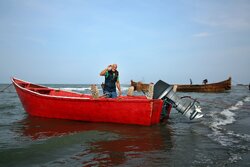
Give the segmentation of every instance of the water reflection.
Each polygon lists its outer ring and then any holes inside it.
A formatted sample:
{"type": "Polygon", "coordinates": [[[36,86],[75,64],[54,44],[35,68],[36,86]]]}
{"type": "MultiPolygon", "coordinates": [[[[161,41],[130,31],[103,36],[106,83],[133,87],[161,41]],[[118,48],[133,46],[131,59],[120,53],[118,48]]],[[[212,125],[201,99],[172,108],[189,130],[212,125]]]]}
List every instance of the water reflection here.
{"type": "Polygon", "coordinates": [[[78,149],[72,158],[76,161],[81,161],[81,164],[85,166],[91,166],[93,165],[104,166],[124,164],[128,160],[130,159],[143,157],[144,154],[148,152],[159,151],[159,150],[164,151],[171,149],[173,146],[171,137],[172,135],[172,131],[169,125],[158,125],[150,127],[139,126],[129,125],[113,124],[99,123],[90,123],[74,121],[63,120],[57,119],[49,119],[29,116],[20,123],[23,125],[22,134],[23,135],[32,139],[32,140],[47,139],[59,136],[66,136],[70,134],[79,133],[83,133],[93,131],[103,132],[106,134],[117,134],[118,137],[114,138],[109,138],[109,135],[103,135],[107,138],[102,138],[102,136],[95,136],[98,140],[92,139],[88,144],[88,149],[85,145],[79,144],[78,149]]]}

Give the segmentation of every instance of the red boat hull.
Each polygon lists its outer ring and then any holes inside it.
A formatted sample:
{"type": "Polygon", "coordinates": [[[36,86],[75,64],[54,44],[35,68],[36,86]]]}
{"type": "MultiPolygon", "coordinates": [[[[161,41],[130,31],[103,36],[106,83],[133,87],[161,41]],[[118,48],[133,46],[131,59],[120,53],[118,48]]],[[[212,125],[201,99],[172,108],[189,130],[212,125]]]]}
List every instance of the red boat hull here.
{"type": "Polygon", "coordinates": [[[86,121],[93,122],[107,122],[127,124],[133,124],[149,126],[160,122],[160,116],[162,109],[163,101],[158,99],[154,99],[150,100],[143,96],[122,96],[114,99],[106,98],[101,98],[95,99],[90,95],[82,94],[60,90],[58,90],[34,84],[13,78],[12,81],[15,87],[17,93],[26,112],[33,116],[45,117],[50,118],[56,118],[65,119],[86,121]]]}

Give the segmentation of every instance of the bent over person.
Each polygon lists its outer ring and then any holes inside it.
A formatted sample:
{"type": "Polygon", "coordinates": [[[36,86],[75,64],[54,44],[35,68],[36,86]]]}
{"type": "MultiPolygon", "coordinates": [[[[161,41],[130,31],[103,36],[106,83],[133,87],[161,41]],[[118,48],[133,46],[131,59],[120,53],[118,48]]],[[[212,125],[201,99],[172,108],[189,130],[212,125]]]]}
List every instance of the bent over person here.
{"type": "Polygon", "coordinates": [[[116,86],[119,92],[119,96],[121,95],[121,91],[119,79],[119,72],[117,70],[117,64],[112,64],[114,65],[109,65],[108,67],[101,71],[100,76],[105,76],[105,81],[103,91],[104,95],[109,98],[113,98],[117,97],[116,86]]]}

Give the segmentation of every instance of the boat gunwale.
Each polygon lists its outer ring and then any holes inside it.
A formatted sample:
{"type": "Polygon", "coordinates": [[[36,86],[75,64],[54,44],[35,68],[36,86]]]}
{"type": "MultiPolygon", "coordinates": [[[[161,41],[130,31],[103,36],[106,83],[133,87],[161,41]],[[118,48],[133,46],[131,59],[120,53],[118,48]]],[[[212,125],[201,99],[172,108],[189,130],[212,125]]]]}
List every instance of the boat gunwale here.
{"type": "MultiPolygon", "coordinates": [[[[95,99],[90,97],[91,98],[81,97],[74,97],[60,96],[50,95],[39,93],[35,91],[33,91],[27,88],[25,88],[19,85],[15,80],[16,80],[29,84],[37,85],[42,87],[44,88],[48,88],[48,90],[57,90],[57,89],[37,84],[32,84],[34,83],[29,82],[13,77],[12,79],[12,83],[17,86],[17,87],[23,91],[27,91],[26,92],[36,96],[41,97],[53,99],[64,100],[73,100],[88,101],[111,102],[143,102],[141,103],[150,102],[154,102],[159,100],[161,99],[140,99],[132,98],[134,99],[118,98],[99,98],[95,99]]],[[[67,91],[63,90],[59,90],[65,92],[74,93],[79,95],[83,95],[83,94],[75,92],[67,91]]]]}

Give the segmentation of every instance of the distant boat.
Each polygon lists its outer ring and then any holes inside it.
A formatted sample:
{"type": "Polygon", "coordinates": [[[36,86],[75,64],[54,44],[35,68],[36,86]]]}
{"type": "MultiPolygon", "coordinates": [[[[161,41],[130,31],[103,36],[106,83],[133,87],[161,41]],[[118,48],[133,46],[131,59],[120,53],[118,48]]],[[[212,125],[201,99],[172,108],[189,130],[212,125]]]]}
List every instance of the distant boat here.
{"type": "Polygon", "coordinates": [[[193,85],[195,84],[189,85],[177,85],[177,92],[212,92],[210,93],[215,92],[223,92],[227,90],[230,90],[231,88],[231,77],[227,78],[229,79],[220,82],[207,84],[202,84],[198,85],[198,84],[193,85]]]}

